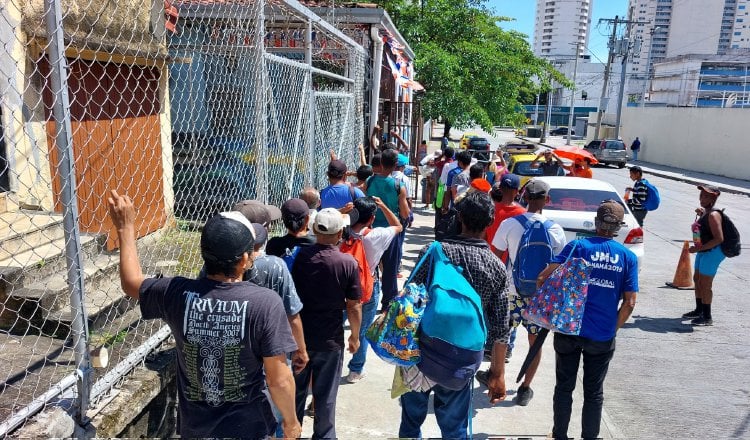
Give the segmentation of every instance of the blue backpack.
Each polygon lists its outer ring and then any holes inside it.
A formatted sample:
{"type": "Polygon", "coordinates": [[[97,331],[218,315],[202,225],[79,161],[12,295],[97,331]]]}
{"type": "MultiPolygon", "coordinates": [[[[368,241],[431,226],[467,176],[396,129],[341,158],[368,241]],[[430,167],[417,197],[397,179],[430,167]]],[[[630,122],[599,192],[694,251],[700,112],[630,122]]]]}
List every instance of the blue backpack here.
{"type": "MultiPolygon", "coordinates": [[[[418,334],[421,359],[417,366],[426,377],[449,389],[461,390],[472,380],[482,361],[487,332],[481,300],[478,294],[462,274],[463,270],[453,264],[445,254],[440,242],[433,242],[420,263],[426,260],[431,262],[431,272],[426,286],[427,292],[427,301],[418,334]]],[[[419,269],[418,265],[413,273],[419,269]]]]}
{"type": "Polygon", "coordinates": [[[519,295],[525,297],[533,296],[537,290],[536,286],[538,274],[555,258],[548,229],[554,224],[551,220],[544,221],[532,220],[522,214],[512,218],[520,223],[525,229],[521,237],[513,264],[512,272],[514,284],[519,295]]]}
{"type": "Polygon", "coordinates": [[[282,260],[285,262],[288,269],[291,274],[293,265],[295,260],[301,249],[301,246],[296,246],[291,249],[286,248],[284,255],[281,256],[282,260]]]}
{"type": "Polygon", "coordinates": [[[647,211],[651,211],[655,210],[659,207],[660,201],[660,196],[657,188],[645,179],[641,179],[641,182],[646,186],[647,190],[647,196],[643,206],[647,211]]]}

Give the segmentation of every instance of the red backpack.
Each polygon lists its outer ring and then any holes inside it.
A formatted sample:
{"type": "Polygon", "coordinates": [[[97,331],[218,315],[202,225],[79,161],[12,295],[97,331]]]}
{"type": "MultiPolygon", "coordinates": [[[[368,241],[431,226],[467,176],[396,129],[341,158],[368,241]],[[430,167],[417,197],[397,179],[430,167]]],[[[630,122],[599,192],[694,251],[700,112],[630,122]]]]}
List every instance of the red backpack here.
{"type": "Polygon", "coordinates": [[[365,303],[369,302],[372,296],[374,283],[374,279],[365,255],[365,250],[362,238],[369,233],[370,229],[366,229],[358,236],[352,236],[343,242],[339,249],[343,252],[352,255],[358,264],[361,289],[361,303],[365,303]]]}

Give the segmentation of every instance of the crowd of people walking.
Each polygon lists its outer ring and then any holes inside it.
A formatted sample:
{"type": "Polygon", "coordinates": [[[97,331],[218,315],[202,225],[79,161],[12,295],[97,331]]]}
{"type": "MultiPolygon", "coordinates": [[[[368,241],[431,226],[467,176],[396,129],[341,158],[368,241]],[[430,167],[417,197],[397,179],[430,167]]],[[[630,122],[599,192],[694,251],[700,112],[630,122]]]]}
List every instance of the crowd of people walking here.
{"type": "MultiPolygon", "coordinates": [[[[407,175],[419,172],[393,144],[387,142],[353,172],[333,155],[327,169],[328,187],[306,189],[277,208],[255,200],[238,201],[233,210],[211,217],[202,229],[200,248],[204,265],[198,278],[146,278],[141,271],[135,245],[133,203],[128,197],[112,191],[108,199],[110,214],[119,234],[122,285],[126,294],[139,300],[144,319],[161,318],[171,327],[176,340],[179,402],[179,435],[189,437],[299,438],[306,413],[313,415],[313,438],[336,438],[336,404],[340,380],[355,384],[365,378],[368,349],[365,331],[399,294],[404,238],[413,220],[414,203],[407,175]],[[280,220],[287,233],[269,239],[270,226],[280,220]],[[353,354],[343,375],[344,351],[353,354]]],[[[543,215],[551,190],[545,181],[532,179],[525,187],[522,204],[518,203],[521,178],[506,171],[502,159],[477,163],[468,152],[446,147],[421,159],[423,200],[436,206],[434,230],[444,262],[456,267],[477,295],[486,327],[484,354],[491,364],[484,372],[469,364],[469,381],[444,383],[419,369],[403,369],[411,387],[400,395],[401,417],[397,435],[402,438],[420,438],[430,395],[434,395],[434,413],[443,438],[469,438],[474,374],[487,388],[491,404],[506,399],[505,366],[513,353],[516,327],[525,327],[530,348],[546,330],[529,318],[533,292],[574,258],[589,262],[588,297],[577,334],[555,333],[554,439],[567,439],[577,372],[583,362],[582,438],[599,437],[605,376],[614,353],[616,334],[635,308],[638,286],[636,255],[612,238],[622,226],[626,208],[615,200],[603,201],[596,212],[594,236],[568,242],[562,228],[543,215]]],[[[704,245],[716,247],[721,234],[715,231],[722,218],[712,209],[719,190],[702,186],[698,230],[704,245]]],[[[710,321],[711,281],[716,266],[710,256],[703,256],[696,284],[696,310],[685,315],[710,321]]],[[[513,400],[520,406],[528,405],[534,395],[532,384],[542,353],[530,353],[524,379],[513,400]]],[[[411,275],[409,282],[429,287],[437,262],[425,260],[411,275]]],[[[635,166],[630,173],[635,183],[629,205],[634,214],[642,201],[641,170],[635,166]]],[[[533,164],[545,170],[562,166],[557,157],[544,153],[533,164]]],[[[420,259],[434,247],[427,246],[420,252],[420,259]]]]}

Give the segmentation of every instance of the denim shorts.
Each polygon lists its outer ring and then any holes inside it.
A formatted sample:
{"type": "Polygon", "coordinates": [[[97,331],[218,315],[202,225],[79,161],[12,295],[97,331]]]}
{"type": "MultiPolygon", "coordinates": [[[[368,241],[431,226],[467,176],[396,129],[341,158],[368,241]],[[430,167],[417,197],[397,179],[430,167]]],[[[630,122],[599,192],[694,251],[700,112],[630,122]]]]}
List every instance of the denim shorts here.
{"type": "Polygon", "coordinates": [[[708,251],[696,253],[695,264],[694,263],[695,272],[703,275],[712,277],[716,275],[719,265],[725,258],[720,246],[717,246],[708,251]]]}

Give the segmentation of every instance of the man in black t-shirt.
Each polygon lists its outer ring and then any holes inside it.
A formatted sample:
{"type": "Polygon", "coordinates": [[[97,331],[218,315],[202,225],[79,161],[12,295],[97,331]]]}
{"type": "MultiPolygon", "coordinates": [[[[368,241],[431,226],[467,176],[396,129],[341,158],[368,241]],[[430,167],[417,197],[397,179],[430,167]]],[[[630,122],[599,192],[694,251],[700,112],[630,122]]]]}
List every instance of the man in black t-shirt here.
{"type": "Polygon", "coordinates": [[[564,164],[560,158],[551,150],[545,150],[544,152],[537,155],[530,165],[532,169],[540,168],[542,171],[542,175],[547,176],[553,176],[564,175],[560,173],[561,169],[571,170],[571,166],[564,164]],[[538,161],[544,156],[544,161],[538,161]]]}
{"type": "Polygon", "coordinates": [[[287,229],[287,234],[281,237],[276,237],[272,238],[267,242],[266,249],[266,254],[280,257],[284,257],[294,251],[296,247],[302,247],[309,246],[315,243],[315,237],[308,235],[309,207],[304,200],[297,198],[293,198],[286,201],[281,208],[281,217],[284,224],[287,229]]]}
{"type": "Polygon", "coordinates": [[[336,398],[342,370],[344,342],[343,310],[346,309],[351,331],[348,343],[349,353],[358,351],[361,316],[359,266],[354,257],[339,250],[337,243],[341,240],[344,223],[342,214],[337,209],[327,208],[317,213],[313,227],[317,240],[316,244],[301,249],[294,262],[292,274],[303,308],[300,312],[309,359],[307,366],[295,376],[297,417],[302,423],[308,390],[312,382],[315,418],[312,438],[336,438],[335,423],[336,398]]]}
{"type": "Polygon", "coordinates": [[[177,374],[179,421],[178,431],[182,438],[218,437],[264,438],[275,433],[277,423],[265,394],[264,373],[270,395],[283,417],[284,437],[298,438],[302,432],[294,413],[294,383],[292,374],[286,363],[286,354],[297,350],[281,300],[277,293],[242,280],[243,272],[250,261],[255,230],[240,212],[227,212],[216,215],[206,222],[201,235],[201,251],[207,275],[199,280],[183,278],[144,278],[137,255],[134,223],[135,213],[131,199],[112,190],[108,202],[110,216],[117,230],[120,246],[120,274],[122,288],[127,295],[140,301],[141,312],[144,319],[163,319],[169,326],[177,344],[177,374]]]}

